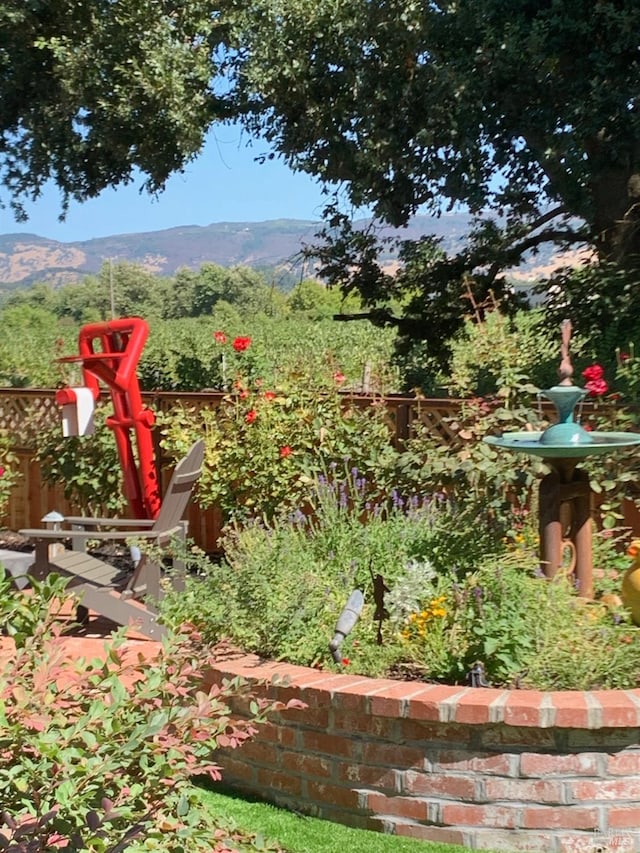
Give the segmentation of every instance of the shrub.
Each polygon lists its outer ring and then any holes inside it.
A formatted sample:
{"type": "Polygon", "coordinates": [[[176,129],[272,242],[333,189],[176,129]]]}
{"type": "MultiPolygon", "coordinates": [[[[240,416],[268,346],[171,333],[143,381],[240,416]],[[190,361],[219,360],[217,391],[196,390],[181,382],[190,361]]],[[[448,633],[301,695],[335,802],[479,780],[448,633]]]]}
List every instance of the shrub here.
{"type": "Polygon", "coordinates": [[[42,429],[36,433],[37,447],[37,459],[41,462],[43,480],[50,485],[63,485],[65,498],[83,515],[95,517],[115,516],[124,509],[126,504],[122,489],[122,474],[113,431],[105,423],[111,407],[104,405],[97,405],[95,415],[95,434],[88,436],[64,437],[59,424],[42,429]]]}
{"type": "Polygon", "coordinates": [[[163,421],[164,445],[178,458],[194,439],[204,434],[206,445],[205,469],[198,485],[197,500],[202,507],[218,505],[227,521],[260,517],[272,519],[284,510],[303,504],[315,475],[335,464],[356,466],[381,492],[386,489],[397,458],[391,445],[383,406],[372,405],[362,408],[347,396],[338,395],[336,390],[283,381],[282,385],[270,387],[257,382],[249,386],[239,381],[234,394],[226,396],[217,409],[174,410],[163,421]]]}
{"type": "MultiPolygon", "coordinates": [[[[530,519],[523,515],[516,534],[503,542],[479,529],[477,519],[441,498],[406,502],[396,493],[385,503],[369,502],[362,477],[320,480],[311,515],[298,513],[266,523],[230,527],[224,539],[226,559],[216,565],[200,563],[200,575],[189,578],[186,594],[168,597],[163,604],[164,618],[173,623],[192,618],[209,639],[227,637],[248,651],[304,665],[335,668],[329,648],[337,620],[354,588],[364,592],[364,604],[358,623],[339,648],[340,667],[364,675],[395,675],[445,683],[466,683],[479,661],[484,676],[492,685],[546,689],[589,689],[637,686],[640,681],[640,630],[632,626],[624,610],[582,600],[560,572],[553,582],[539,576],[537,546],[530,519]]],[[[611,540],[601,540],[598,547],[601,566],[620,565],[611,540]]],[[[608,588],[603,577],[597,585],[603,592],[608,588]]]]}
{"type": "Polygon", "coordinates": [[[6,513],[12,489],[21,476],[18,467],[18,460],[12,448],[13,444],[7,431],[2,430],[0,433],[0,518],[6,513]]]}
{"type": "Polygon", "coordinates": [[[209,651],[191,628],[173,636],[152,660],[145,660],[126,645],[121,634],[105,645],[104,659],[72,659],[63,635],[63,626],[50,615],[36,626],[33,635],[5,661],[0,677],[0,833],[3,849],[35,852],[54,849],[105,851],[137,850],[190,851],[229,851],[228,843],[201,805],[190,780],[195,774],[217,779],[220,773],[211,755],[216,747],[236,747],[249,738],[268,707],[251,701],[252,716],[247,722],[231,720],[228,701],[240,695],[250,698],[239,679],[205,691],[202,686],[209,651]]]}

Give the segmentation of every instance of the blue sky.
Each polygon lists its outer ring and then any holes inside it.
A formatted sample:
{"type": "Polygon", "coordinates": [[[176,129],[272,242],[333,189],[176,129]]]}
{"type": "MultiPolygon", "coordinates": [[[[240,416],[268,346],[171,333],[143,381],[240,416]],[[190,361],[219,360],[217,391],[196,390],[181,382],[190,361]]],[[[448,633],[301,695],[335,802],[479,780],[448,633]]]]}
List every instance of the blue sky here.
{"type": "Polygon", "coordinates": [[[254,161],[257,156],[269,152],[267,143],[259,141],[247,148],[247,138],[237,127],[219,127],[210,136],[200,157],[187,167],[184,174],[172,176],[163,194],[155,198],[139,192],[142,178],[127,186],[103,192],[99,197],[82,204],[72,204],[63,223],[59,223],[60,199],[56,186],[50,186],[36,203],[28,205],[29,220],[25,223],[16,223],[10,210],[0,210],[0,233],[30,233],[64,242],[80,241],[113,234],[150,231],[184,225],[206,225],[216,222],[261,221],[280,218],[289,218],[319,221],[324,201],[319,185],[307,176],[293,172],[276,159],[261,164],[254,161]]]}

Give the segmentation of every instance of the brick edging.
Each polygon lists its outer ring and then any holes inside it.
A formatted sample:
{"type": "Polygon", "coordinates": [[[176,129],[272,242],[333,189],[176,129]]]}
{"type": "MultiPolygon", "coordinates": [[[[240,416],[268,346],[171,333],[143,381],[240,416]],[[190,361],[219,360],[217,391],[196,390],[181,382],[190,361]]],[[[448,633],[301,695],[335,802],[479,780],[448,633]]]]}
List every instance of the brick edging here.
{"type": "MultiPolygon", "coordinates": [[[[229,654],[212,662],[210,677],[215,682],[240,676],[254,684],[257,693],[281,700],[299,699],[306,707],[277,712],[240,751],[217,753],[226,783],[281,805],[341,823],[424,840],[446,842],[471,848],[546,853],[594,853],[599,850],[640,853],[640,690],[540,692],[441,686],[337,674],[263,660],[251,655],[229,654]]],[[[235,709],[239,715],[247,712],[241,701],[235,709]]]]}
{"type": "Polygon", "coordinates": [[[286,684],[291,693],[302,693],[312,687],[319,703],[336,695],[363,697],[363,709],[376,716],[449,723],[481,724],[498,723],[514,726],[545,728],[598,729],[640,727],[640,689],[618,690],[560,691],[513,690],[443,685],[356,676],[322,671],[280,662],[264,660],[257,656],[238,653],[213,662],[212,667],[224,677],[242,676],[252,681],[273,681],[286,684]]]}

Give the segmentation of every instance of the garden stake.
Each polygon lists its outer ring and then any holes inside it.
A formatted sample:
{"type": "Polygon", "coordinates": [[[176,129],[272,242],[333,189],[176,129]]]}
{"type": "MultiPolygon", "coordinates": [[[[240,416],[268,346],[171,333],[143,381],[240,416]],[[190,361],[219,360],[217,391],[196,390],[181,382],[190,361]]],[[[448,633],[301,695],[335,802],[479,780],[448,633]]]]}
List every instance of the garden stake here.
{"type": "Polygon", "coordinates": [[[364,596],[361,590],[355,589],[351,594],[336,623],[334,636],[328,645],[335,663],[342,663],[342,655],[340,649],[342,643],[345,638],[351,631],[357,622],[361,613],[364,602],[364,596]]]}

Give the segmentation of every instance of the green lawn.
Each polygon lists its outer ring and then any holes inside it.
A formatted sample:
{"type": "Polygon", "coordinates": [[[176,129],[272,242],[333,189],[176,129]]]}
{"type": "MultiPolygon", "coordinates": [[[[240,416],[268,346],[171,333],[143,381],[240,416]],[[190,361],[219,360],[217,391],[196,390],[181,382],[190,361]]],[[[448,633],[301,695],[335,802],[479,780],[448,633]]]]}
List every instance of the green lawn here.
{"type": "Polygon", "coordinates": [[[253,799],[243,797],[222,786],[200,789],[203,800],[224,825],[250,831],[256,834],[256,847],[269,849],[269,842],[276,842],[289,853],[335,853],[341,849],[351,853],[461,853],[462,847],[421,841],[352,828],[324,820],[308,817],[253,799]]]}

